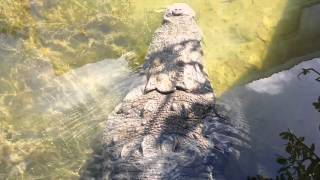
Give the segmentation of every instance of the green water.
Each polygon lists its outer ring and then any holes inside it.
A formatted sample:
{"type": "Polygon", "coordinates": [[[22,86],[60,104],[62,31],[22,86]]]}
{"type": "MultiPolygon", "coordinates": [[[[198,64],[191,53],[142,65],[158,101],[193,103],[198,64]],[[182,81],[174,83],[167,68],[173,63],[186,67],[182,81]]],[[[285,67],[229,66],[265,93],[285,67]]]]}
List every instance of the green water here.
{"type": "MultiPolygon", "coordinates": [[[[0,0],[0,141],[0,179],[78,179],[79,171],[90,154],[92,143],[101,130],[101,124],[107,115],[129,89],[133,70],[141,65],[154,31],[161,23],[163,11],[166,6],[177,1],[171,0],[151,1],[141,0],[19,0],[0,0]]],[[[204,34],[205,66],[218,95],[237,85],[263,76],[265,72],[287,62],[291,58],[309,54],[319,49],[320,33],[311,31],[300,32],[303,9],[315,5],[317,1],[309,0],[240,0],[185,0],[197,13],[197,21],[204,34]]]]}

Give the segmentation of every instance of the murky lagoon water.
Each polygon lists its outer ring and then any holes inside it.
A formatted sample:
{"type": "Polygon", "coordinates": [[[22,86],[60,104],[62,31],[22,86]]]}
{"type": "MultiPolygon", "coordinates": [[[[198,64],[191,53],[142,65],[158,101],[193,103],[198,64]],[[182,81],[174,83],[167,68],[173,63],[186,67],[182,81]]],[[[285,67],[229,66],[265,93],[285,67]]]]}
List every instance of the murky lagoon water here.
{"type": "MultiPolygon", "coordinates": [[[[91,152],[91,146],[95,145],[94,139],[101,131],[101,124],[107,115],[139,78],[136,71],[143,62],[143,58],[155,28],[160,25],[164,8],[176,0],[151,1],[141,0],[97,0],[93,1],[85,0],[25,0],[21,1],[1,0],[0,7],[0,126],[0,179],[75,179],[79,177],[79,170],[91,152]]],[[[292,58],[306,55],[319,56],[317,52],[320,48],[320,24],[317,20],[320,14],[318,0],[275,0],[271,2],[266,0],[186,0],[197,12],[197,19],[204,35],[205,65],[217,95],[223,95],[233,87],[268,75],[281,69],[287,68],[301,61],[292,58]]],[[[258,117],[269,117],[259,112],[258,117]]]]}

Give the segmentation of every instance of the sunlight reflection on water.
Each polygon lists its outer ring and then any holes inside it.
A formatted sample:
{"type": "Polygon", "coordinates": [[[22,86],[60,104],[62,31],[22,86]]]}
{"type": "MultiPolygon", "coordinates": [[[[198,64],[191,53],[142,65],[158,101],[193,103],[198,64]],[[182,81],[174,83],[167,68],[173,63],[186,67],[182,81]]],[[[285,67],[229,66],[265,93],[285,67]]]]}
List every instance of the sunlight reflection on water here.
{"type": "Polygon", "coordinates": [[[316,69],[320,69],[320,59],[314,59],[302,63],[289,70],[277,73],[267,78],[258,80],[243,86],[238,87],[230,91],[221,97],[220,101],[229,105],[231,110],[229,113],[230,117],[236,121],[238,117],[234,114],[241,114],[245,117],[241,122],[249,128],[249,137],[251,140],[250,144],[252,149],[250,156],[244,156],[239,162],[250,175],[262,174],[274,178],[279,167],[275,162],[278,154],[285,153],[283,147],[284,141],[281,140],[279,134],[289,128],[299,136],[305,136],[307,144],[315,143],[316,147],[320,147],[320,143],[319,138],[320,132],[318,128],[320,123],[319,112],[313,108],[312,103],[316,101],[319,96],[320,85],[319,82],[315,81],[316,75],[312,74],[298,78],[297,76],[302,70],[302,68],[308,68],[312,67],[316,69]]]}

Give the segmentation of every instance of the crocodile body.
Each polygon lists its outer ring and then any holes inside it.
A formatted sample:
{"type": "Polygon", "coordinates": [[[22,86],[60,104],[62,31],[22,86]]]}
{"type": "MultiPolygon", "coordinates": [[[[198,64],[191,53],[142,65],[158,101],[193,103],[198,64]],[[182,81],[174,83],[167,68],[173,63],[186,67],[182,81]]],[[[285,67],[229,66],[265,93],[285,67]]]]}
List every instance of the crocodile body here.
{"type": "Polygon", "coordinates": [[[163,179],[224,179],[222,165],[225,160],[226,144],[217,140],[222,131],[226,131],[231,128],[224,120],[216,115],[214,106],[215,102],[213,89],[203,68],[202,59],[203,53],[201,47],[201,32],[195,21],[195,12],[185,4],[178,3],[168,7],[165,14],[163,23],[155,32],[145,60],[144,68],[145,76],[141,84],[131,91],[109,116],[106,122],[103,138],[103,179],[148,179],[152,180],[163,179]]]}

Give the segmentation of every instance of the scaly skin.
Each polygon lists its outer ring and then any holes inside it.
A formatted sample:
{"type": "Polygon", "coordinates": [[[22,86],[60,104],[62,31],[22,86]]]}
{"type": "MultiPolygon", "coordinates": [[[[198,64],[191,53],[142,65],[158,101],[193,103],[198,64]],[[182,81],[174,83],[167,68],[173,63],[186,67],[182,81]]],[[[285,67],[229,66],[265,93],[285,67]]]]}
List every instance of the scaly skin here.
{"type": "Polygon", "coordinates": [[[212,144],[217,136],[217,127],[227,129],[230,125],[224,124],[224,120],[216,116],[214,106],[214,99],[213,90],[206,74],[203,69],[202,61],[201,32],[194,19],[195,13],[187,4],[175,4],[167,8],[162,25],[155,33],[147,54],[144,67],[145,77],[141,85],[131,91],[109,116],[107,120],[103,137],[103,158],[102,179],[146,179],[150,180],[165,179],[225,179],[222,175],[219,157],[222,156],[223,147],[217,148],[217,144],[212,144]]]}

